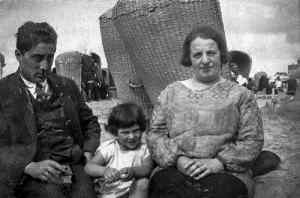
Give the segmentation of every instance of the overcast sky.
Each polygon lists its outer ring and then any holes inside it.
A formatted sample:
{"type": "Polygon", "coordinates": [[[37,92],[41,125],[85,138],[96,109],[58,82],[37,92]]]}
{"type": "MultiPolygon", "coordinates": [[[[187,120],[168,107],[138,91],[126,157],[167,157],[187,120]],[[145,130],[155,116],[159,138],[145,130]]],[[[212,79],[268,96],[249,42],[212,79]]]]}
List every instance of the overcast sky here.
{"type": "MultiPolygon", "coordinates": [[[[253,60],[252,74],[258,71],[264,71],[271,75],[278,71],[287,71],[287,65],[296,62],[297,58],[300,58],[300,0],[221,0],[221,6],[227,41],[229,49],[234,49],[246,51],[252,56],[253,60]]],[[[17,69],[17,63],[14,56],[15,42],[14,35],[21,24],[28,20],[39,21],[46,21],[53,25],[59,35],[58,39],[57,54],[71,50],[77,50],[83,52],[88,52],[92,51],[100,54],[105,66],[106,64],[102,47],[99,23],[98,19],[100,15],[115,4],[116,0],[0,0],[0,52],[4,54],[6,58],[7,65],[4,70],[5,75],[14,71],[17,69]]]]}

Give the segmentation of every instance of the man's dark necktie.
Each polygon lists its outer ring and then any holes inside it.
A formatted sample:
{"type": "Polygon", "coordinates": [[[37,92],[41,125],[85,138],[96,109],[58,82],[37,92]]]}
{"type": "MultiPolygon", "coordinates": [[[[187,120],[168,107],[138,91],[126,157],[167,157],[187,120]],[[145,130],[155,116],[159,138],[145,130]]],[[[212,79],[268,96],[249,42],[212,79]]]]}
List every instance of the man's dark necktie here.
{"type": "Polygon", "coordinates": [[[36,85],[36,95],[37,93],[36,97],[37,101],[41,102],[42,101],[49,99],[49,94],[46,93],[44,88],[42,84],[38,83],[36,85]]]}

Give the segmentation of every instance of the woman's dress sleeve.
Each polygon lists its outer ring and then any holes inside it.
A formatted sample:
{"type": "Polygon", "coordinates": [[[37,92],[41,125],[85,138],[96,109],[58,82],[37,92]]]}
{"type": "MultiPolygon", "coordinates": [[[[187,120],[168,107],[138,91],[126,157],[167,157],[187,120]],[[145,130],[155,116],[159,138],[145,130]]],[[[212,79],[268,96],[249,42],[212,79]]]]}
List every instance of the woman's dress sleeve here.
{"type": "Polygon", "coordinates": [[[243,172],[248,169],[261,151],[263,146],[264,138],[263,130],[263,126],[261,114],[254,96],[250,91],[246,91],[242,93],[238,104],[239,106],[240,115],[238,131],[236,141],[224,145],[221,150],[217,155],[217,157],[224,165],[227,170],[235,172],[243,172]]]}
{"type": "Polygon", "coordinates": [[[179,149],[178,145],[175,140],[169,137],[169,133],[167,125],[167,114],[168,110],[167,106],[171,96],[168,92],[168,88],[161,92],[160,96],[158,97],[158,101],[154,108],[152,117],[151,128],[147,135],[147,143],[152,157],[157,164],[161,167],[175,166],[178,158],[181,153],[179,149]]]}

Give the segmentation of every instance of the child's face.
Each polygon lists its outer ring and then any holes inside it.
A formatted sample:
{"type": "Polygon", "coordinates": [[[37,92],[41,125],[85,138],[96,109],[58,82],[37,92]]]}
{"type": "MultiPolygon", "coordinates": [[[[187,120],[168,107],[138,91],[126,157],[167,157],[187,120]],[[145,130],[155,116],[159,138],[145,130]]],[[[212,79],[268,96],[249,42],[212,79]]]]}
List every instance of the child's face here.
{"type": "Polygon", "coordinates": [[[142,132],[140,131],[140,127],[136,124],[132,126],[127,128],[122,128],[118,129],[118,133],[117,138],[122,150],[133,150],[137,148],[140,145],[141,141],[142,132]]]}

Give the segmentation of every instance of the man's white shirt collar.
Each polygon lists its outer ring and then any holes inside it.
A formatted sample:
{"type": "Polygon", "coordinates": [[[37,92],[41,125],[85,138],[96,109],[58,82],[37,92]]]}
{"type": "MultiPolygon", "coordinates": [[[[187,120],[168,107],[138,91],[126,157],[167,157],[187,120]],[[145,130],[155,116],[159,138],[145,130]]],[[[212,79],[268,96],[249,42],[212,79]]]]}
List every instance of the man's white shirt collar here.
{"type": "MultiPolygon", "coordinates": [[[[20,74],[21,78],[29,91],[34,98],[38,97],[37,96],[36,89],[36,85],[37,87],[36,83],[31,82],[27,80],[21,75],[20,74]]],[[[45,80],[41,83],[47,93],[49,86],[47,80],[45,80]]]]}

